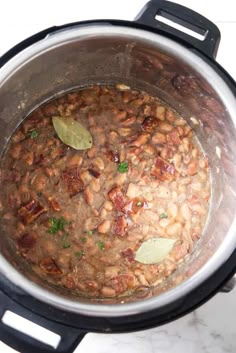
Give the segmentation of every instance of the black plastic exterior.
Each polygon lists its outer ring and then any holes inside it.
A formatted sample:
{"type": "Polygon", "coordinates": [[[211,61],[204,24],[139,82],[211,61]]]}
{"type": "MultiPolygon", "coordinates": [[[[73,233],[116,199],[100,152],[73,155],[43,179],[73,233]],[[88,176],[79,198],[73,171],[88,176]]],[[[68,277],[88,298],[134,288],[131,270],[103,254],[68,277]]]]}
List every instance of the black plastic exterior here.
{"type": "Polygon", "coordinates": [[[173,35],[179,39],[185,41],[202,52],[210,57],[215,58],[216,56],[220,40],[220,32],[217,26],[206,18],[192,10],[181,5],[165,0],[150,0],[136,17],[136,23],[144,24],[163,31],[168,34],[173,35]],[[201,34],[205,33],[205,39],[202,41],[159,21],[155,18],[158,14],[162,15],[168,19],[173,21],[176,23],[201,34]]]}
{"type": "MultiPolygon", "coordinates": [[[[55,349],[6,326],[0,320],[0,340],[22,353],[47,353],[54,352],[72,353],[77,345],[87,332],[117,333],[141,330],[165,324],[181,317],[203,304],[219,291],[235,272],[236,268],[236,249],[225,264],[206,281],[193,291],[183,298],[164,307],[136,315],[110,318],[89,317],[63,311],[42,302],[32,297],[0,275],[0,319],[6,310],[12,311],[62,336],[59,346],[55,349]]],[[[221,66],[214,61],[220,38],[220,33],[217,27],[205,18],[182,6],[161,0],[151,0],[144,8],[138,16],[135,22],[106,20],[102,21],[88,21],[69,24],[62,26],[49,28],[25,40],[14,47],[0,58],[0,68],[10,59],[29,46],[43,39],[54,32],[76,26],[107,24],[114,26],[118,25],[142,29],[163,35],[179,43],[198,54],[204,60],[220,75],[236,96],[236,86],[234,81],[221,66]],[[155,16],[160,11],[164,11],[175,17],[176,22],[182,24],[187,22],[193,25],[193,30],[197,27],[206,31],[206,39],[202,42],[155,20],[155,16]]]]}

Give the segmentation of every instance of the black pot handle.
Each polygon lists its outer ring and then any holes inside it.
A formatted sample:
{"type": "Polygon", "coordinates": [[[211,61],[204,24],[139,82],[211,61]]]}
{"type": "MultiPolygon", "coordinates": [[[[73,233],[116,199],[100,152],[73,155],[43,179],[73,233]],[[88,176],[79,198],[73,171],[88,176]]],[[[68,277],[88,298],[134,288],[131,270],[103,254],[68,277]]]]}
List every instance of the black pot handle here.
{"type": "Polygon", "coordinates": [[[206,18],[194,11],[181,5],[165,0],[151,0],[142,9],[135,19],[137,23],[151,27],[162,31],[172,37],[178,38],[179,40],[183,41],[191,47],[194,47],[208,56],[215,59],[220,41],[220,32],[217,26],[206,18]],[[172,27],[171,25],[164,23],[155,17],[159,14],[161,17],[174,22],[179,25],[202,35],[202,40],[196,38],[179,30],[172,27]]]}
{"type": "Polygon", "coordinates": [[[22,353],[66,353],[73,353],[75,349],[87,332],[81,331],[76,328],[60,324],[56,322],[53,322],[35,314],[24,307],[20,305],[11,299],[2,291],[0,291],[0,340],[14,349],[22,353]],[[2,318],[6,310],[10,311],[21,316],[22,317],[59,335],[61,339],[56,349],[50,345],[46,344],[19,331],[7,325],[2,322],[2,318]]]}

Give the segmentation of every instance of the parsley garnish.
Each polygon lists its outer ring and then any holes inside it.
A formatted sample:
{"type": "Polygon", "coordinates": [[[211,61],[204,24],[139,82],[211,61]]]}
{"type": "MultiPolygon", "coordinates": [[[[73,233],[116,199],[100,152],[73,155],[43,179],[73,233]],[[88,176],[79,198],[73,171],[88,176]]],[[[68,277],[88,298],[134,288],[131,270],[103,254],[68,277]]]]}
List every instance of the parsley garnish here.
{"type": "Polygon", "coordinates": [[[167,214],[165,213],[161,213],[159,216],[160,219],[168,218],[167,214]]]}
{"type": "Polygon", "coordinates": [[[49,218],[50,226],[51,224],[49,231],[51,234],[55,234],[59,231],[63,231],[64,230],[64,226],[69,223],[62,217],[58,219],[53,217],[51,218],[49,218]]]}
{"type": "Polygon", "coordinates": [[[62,239],[61,237],[62,241],[65,241],[68,235],[66,232],[62,237],[62,239]]]}
{"type": "Polygon", "coordinates": [[[84,255],[85,255],[84,251],[78,251],[80,252],[76,252],[75,255],[76,257],[80,258],[84,255]]]}
{"type": "Polygon", "coordinates": [[[82,237],[82,239],[81,239],[84,244],[87,240],[87,238],[86,237],[82,237]]]}
{"type": "Polygon", "coordinates": [[[28,133],[31,139],[37,138],[39,134],[40,133],[36,130],[30,130],[28,133]]]}
{"type": "Polygon", "coordinates": [[[128,163],[126,162],[122,162],[121,163],[120,162],[118,166],[118,170],[120,173],[124,173],[128,172],[128,163]]]}
{"type": "Polygon", "coordinates": [[[140,207],[140,205],[141,207],[143,203],[140,201],[139,201],[135,204],[140,207]]]}
{"type": "Polygon", "coordinates": [[[88,235],[92,235],[94,231],[93,230],[89,230],[87,233],[88,235]]]}
{"type": "Polygon", "coordinates": [[[104,242],[100,241],[98,241],[97,245],[98,245],[100,249],[104,251],[105,249],[104,242]]]}
{"type": "Polygon", "coordinates": [[[63,244],[63,248],[70,248],[71,245],[67,242],[64,242],[63,244]]]}

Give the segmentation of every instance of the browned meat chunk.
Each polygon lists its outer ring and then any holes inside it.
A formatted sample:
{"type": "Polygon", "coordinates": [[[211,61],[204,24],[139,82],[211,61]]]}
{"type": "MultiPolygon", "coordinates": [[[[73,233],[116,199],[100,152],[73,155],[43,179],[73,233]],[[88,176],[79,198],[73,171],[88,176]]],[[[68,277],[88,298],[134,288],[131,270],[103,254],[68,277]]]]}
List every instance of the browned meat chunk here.
{"type": "Polygon", "coordinates": [[[114,205],[116,210],[118,211],[122,211],[123,205],[124,207],[125,201],[124,196],[119,187],[115,187],[109,191],[108,195],[109,199],[113,202],[114,205]]]}
{"type": "Polygon", "coordinates": [[[46,272],[44,273],[52,275],[54,276],[61,275],[62,273],[62,272],[59,268],[55,262],[51,257],[47,257],[40,261],[39,265],[43,272],[46,272]]]}
{"type": "Polygon", "coordinates": [[[18,214],[22,220],[24,224],[28,224],[35,220],[39,216],[47,211],[45,207],[39,202],[35,200],[31,200],[30,202],[23,206],[18,210],[18,214]]]}
{"type": "Polygon", "coordinates": [[[122,237],[125,236],[127,229],[127,224],[126,220],[124,216],[119,216],[113,221],[112,228],[112,233],[114,234],[122,237]]]}
{"type": "Polygon", "coordinates": [[[72,197],[81,192],[84,190],[84,184],[80,176],[79,168],[76,167],[65,170],[62,174],[62,178],[67,187],[70,197],[72,197]]]}
{"type": "Polygon", "coordinates": [[[152,175],[156,176],[157,178],[158,179],[162,181],[174,180],[175,178],[176,170],[175,172],[175,167],[171,164],[167,162],[163,159],[159,157],[156,160],[156,162],[154,167],[152,170],[152,175]]]}

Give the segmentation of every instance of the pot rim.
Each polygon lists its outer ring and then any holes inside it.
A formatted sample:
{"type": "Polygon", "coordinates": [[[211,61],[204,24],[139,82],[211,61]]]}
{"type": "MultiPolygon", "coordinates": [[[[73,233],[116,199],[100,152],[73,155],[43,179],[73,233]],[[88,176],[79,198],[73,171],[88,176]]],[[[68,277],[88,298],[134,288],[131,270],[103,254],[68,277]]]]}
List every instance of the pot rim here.
{"type": "MultiPolygon", "coordinates": [[[[1,85],[14,74],[14,72],[34,58],[47,51],[69,42],[75,41],[79,38],[88,38],[102,36],[110,37],[116,36],[144,41],[165,51],[184,61],[211,82],[212,86],[217,88],[217,91],[232,117],[234,117],[236,109],[236,101],[232,92],[217,72],[204,60],[199,55],[173,40],[166,37],[160,34],[153,33],[149,30],[137,28],[133,28],[125,22],[126,26],[122,26],[122,21],[112,26],[110,23],[104,22],[98,23],[98,21],[87,24],[70,27],[63,29],[48,35],[42,40],[32,45],[16,55],[5,64],[0,70],[0,75],[1,85]]],[[[0,254],[0,271],[12,282],[20,287],[35,298],[59,308],[67,311],[89,316],[112,317],[124,316],[137,314],[159,308],[171,303],[181,298],[189,293],[207,279],[229,258],[236,246],[236,239],[234,230],[236,226],[236,218],[234,218],[226,237],[218,249],[205,265],[187,280],[166,292],[162,293],[157,296],[131,303],[117,304],[106,304],[83,303],[62,297],[51,292],[30,281],[19,272],[0,254]]],[[[236,125],[236,116],[233,123],[236,125]]]]}

